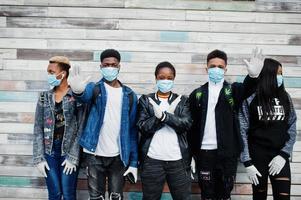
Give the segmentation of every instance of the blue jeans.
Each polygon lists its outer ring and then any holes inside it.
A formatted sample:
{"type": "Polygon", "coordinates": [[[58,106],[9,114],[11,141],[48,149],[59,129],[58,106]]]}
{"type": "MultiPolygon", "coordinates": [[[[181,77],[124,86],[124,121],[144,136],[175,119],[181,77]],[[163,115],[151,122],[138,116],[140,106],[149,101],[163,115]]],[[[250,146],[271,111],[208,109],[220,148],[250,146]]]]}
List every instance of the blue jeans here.
{"type": "Polygon", "coordinates": [[[50,169],[49,172],[47,169],[47,175],[46,182],[48,190],[48,194],[49,200],[61,200],[63,196],[63,200],[75,200],[76,198],[76,191],[77,181],[78,169],[70,175],[67,175],[63,173],[64,166],[61,166],[65,159],[65,156],[61,156],[61,152],[62,140],[55,140],[53,144],[53,147],[52,154],[50,155],[45,154],[45,157],[50,169]]]}

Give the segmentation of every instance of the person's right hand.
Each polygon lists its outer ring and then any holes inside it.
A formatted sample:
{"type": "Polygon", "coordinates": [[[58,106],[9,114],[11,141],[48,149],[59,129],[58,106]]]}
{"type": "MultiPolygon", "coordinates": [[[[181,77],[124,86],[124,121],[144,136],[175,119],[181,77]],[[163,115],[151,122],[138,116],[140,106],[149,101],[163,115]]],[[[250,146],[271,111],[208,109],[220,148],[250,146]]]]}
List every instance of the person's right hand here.
{"type": "Polygon", "coordinates": [[[47,161],[43,161],[39,163],[38,162],[37,167],[41,174],[45,177],[47,177],[46,168],[49,172],[50,169],[48,165],[47,161]]]}
{"type": "Polygon", "coordinates": [[[85,78],[81,75],[81,71],[79,66],[72,66],[68,79],[68,83],[70,86],[73,92],[77,94],[81,94],[85,89],[86,85],[88,84],[91,77],[90,76],[86,78],[85,78]]]}
{"type": "Polygon", "coordinates": [[[246,167],[246,170],[248,177],[254,185],[258,185],[259,183],[258,177],[257,176],[261,177],[262,176],[255,166],[254,165],[250,165],[252,166],[246,167]]]}
{"type": "Polygon", "coordinates": [[[163,116],[163,111],[161,110],[159,105],[154,102],[154,100],[149,97],[149,99],[148,97],[150,103],[153,107],[154,113],[156,117],[156,118],[161,119],[163,116]]]}
{"type": "Polygon", "coordinates": [[[194,179],[194,175],[196,172],[196,164],[194,159],[192,156],[191,165],[191,177],[193,181],[194,179]]]}

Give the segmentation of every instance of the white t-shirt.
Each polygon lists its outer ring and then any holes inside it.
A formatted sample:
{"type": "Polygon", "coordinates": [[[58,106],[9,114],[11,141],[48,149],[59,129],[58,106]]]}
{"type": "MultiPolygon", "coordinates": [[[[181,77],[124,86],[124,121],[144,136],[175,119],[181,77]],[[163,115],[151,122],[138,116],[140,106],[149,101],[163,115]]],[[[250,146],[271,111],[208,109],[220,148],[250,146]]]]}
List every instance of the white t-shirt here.
{"type": "MultiPolygon", "coordinates": [[[[173,161],[182,159],[182,157],[178,140],[177,134],[174,129],[167,125],[164,125],[162,128],[155,132],[155,133],[152,139],[147,155],[151,158],[159,160],[168,161],[173,161]]],[[[160,102],[160,107],[162,111],[166,111],[169,107],[168,99],[159,98],[160,102]]]]}
{"type": "Polygon", "coordinates": [[[212,83],[214,82],[209,81],[208,90],[208,102],[206,118],[203,141],[202,142],[201,149],[210,150],[218,149],[217,148],[217,140],[216,127],[215,112],[215,108],[218,101],[219,96],[221,89],[222,89],[224,80],[220,81],[222,82],[216,83],[212,83]]]}
{"type": "Polygon", "coordinates": [[[107,99],[104,117],[103,123],[100,131],[99,138],[95,153],[89,151],[84,148],[84,152],[106,157],[112,157],[116,156],[120,154],[119,144],[120,136],[121,117],[122,107],[122,98],[123,96],[122,87],[116,88],[112,87],[105,83],[104,84],[107,95],[107,99]]]}

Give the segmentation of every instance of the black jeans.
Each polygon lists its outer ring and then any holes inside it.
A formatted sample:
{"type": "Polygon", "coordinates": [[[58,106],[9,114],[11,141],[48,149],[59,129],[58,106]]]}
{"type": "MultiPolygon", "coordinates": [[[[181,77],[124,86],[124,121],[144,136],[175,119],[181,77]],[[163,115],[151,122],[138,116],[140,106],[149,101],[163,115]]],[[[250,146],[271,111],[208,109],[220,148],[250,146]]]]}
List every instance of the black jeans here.
{"type": "Polygon", "coordinates": [[[123,199],[123,193],[124,179],[123,175],[125,171],[125,168],[121,160],[119,155],[115,157],[109,157],[95,156],[90,154],[86,154],[87,163],[88,167],[88,188],[89,192],[90,200],[105,200],[106,184],[106,180],[108,177],[108,191],[110,200],[116,200],[123,199]]]}
{"type": "Polygon", "coordinates": [[[252,162],[259,172],[261,173],[262,177],[258,177],[259,185],[252,185],[253,191],[253,200],[267,200],[268,182],[268,178],[270,178],[273,194],[274,200],[290,200],[291,175],[290,168],[290,164],[287,158],[286,163],[280,173],[274,176],[269,175],[269,166],[268,166],[270,162],[274,157],[278,155],[278,151],[273,151],[273,150],[256,145],[249,145],[250,155],[252,159],[252,162]]]}
{"type": "Polygon", "coordinates": [[[185,166],[183,160],[173,161],[166,161],[158,160],[147,157],[143,164],[142,169],[141,176],[143,196],[143,200],[160,200],[162,193],[163,188],[166,180],[170,190],[173,200],[190,200],[191,187],[190,166],[188,170],[185,166]]]}
{"type": "Polygon", "coordinates": [[[231,192],[233,188],[236,173],[237,163],[237,158],[229,159],[220,159],[217,154],[217,150],[200,150],[199,154],[196,157],[196,162],[198,177],[198,181],[201,191],[202,200],[223,200],[231,198],[231,192]]]}

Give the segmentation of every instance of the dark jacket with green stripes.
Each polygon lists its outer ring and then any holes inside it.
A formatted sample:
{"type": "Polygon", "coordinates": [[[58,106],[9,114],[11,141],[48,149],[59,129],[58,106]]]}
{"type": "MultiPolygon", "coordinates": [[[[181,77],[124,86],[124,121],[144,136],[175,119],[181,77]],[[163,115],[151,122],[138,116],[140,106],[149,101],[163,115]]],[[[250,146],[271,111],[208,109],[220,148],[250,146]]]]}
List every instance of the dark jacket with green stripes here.
{"type": "MultiPolygon", "coordinates": [[[[217,139],[217,148],[218,156],[222,159],[233,158],[237,158],[242,150],[243,146],[242,140],[239,132],[238,111],[241,105],[242,101],[252,94],[255,90],[256,86],[256,79],[251,78],[247,76],[242,84],[236,82],[231,84],[225,81],[219,95],[218,101],[215,108],[216,129],[217,139]]],[[[206,122],[206,118],[208,101],[208,82],[202,86],[196,89],[191,93],[189,97],[190,107],[191,112],[193,121],[192,127],[188,135],[191,150],[193,155],[197,155],[201,148],[202,143],[204,134],[204,130],[206,122]]]]}

